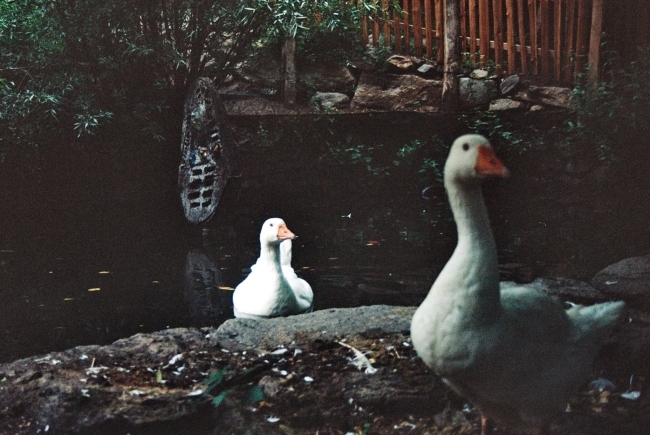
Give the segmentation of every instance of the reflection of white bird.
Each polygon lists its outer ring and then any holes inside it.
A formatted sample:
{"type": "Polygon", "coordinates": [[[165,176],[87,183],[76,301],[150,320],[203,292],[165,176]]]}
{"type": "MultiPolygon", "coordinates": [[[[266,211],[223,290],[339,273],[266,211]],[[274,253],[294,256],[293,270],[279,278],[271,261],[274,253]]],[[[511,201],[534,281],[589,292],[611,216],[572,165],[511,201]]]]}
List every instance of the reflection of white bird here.
{"type": "Polygon", "coordinates": [[[233,295],[234,312],[236,317],[275,317],[301,313],[311,310],[313,294],[308,284],[303,280],[297,277],[290,265],[291,259],[291,240],[296,237],[287,227],[283,220],[278,218],[271,218],[264,223],[260,235],[260,255],[257,261],[251,268],[251,272],[246,279],[237,286],[233,295]],[[281,245],[283,241],[288,241],[288,259],[283,266],[281,260],[281,245]]]}
{"type": "Polygon", "coordinates": [[[491,177],[507,177],[508,171],[495,155],[487,139],[478,135],[465,135],[456,140],[451,148],[444,170],[445,185],[458,230],[458,242],[454,252],[413,317],[411,328],[412,341],[419,356],[455,390],[470,400],[482,412],[482,435],[487,433],[488,417],[514,427],[533,427],[536,434],[544,434],[549,421],[557,413],[565,409],[568,399],[589,377],[597,350],[615,323],[624,306],[623,302],[609,302],[588,307],[574,306],[565,311],[561,303],[529,287],[512,285],[500,287],[496,248],[481,190],[481,180],[491,177]]]}

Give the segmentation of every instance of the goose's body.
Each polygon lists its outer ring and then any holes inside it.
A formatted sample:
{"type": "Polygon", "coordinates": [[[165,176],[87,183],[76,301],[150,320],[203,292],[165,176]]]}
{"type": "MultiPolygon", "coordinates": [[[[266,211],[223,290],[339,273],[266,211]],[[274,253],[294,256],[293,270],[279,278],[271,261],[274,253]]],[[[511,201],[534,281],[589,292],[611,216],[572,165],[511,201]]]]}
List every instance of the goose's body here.
{"type": "Polygon", "coordinates": [[[313,299],[313,292],[310,285],[302,278],[298,277],[291,265],[292,257],[292,240],[285,240],[280,244],[282,272],[292,288],[297,299],[301,307],[306,307],[304,311],[311,311],[313,299]]]}
{"type": "Polygon", "coordinates": [[[496,157],[487,139],[478,135],[467,135],[455,140],[445,167],[445,185],[458,230],[458,244],[452,256],[434,283],[429,293],[413,317],[411,328],[412,340],[418,355],[456,391],[470,400],[483,413],[483,434],[485,434],[487,417],[514,427],[529,427],[541,434],[552,417],[564,409],[569,398],[589,377],[596,352],[622,311],[623,302],[612,302],[586,307],[576,306],[566,311],[557,300],[526,286],[508,286],[500,289],[496,249],[480,187],[481,181],[488,177],[505,177],[509,172],[496,157]]]}
{"type": "MultiPolygon", "coordinates": [[[[293,282],[300,278],[285,275],[286,268],[281,265],[281,243],[295,238],[282,219],[276,218],[270,218],[264,223],[260,235],[260,255],[257,261],[251,268],[251,272],[235,289],[233,296],[234,313],[236,317],[262,318],[283,316],[302,313],[311,309],[313,294],[308,298],[304,297],[301,287],[293,282]]],[[[289,266],[294,276],[293,269],[289,266]]]]}

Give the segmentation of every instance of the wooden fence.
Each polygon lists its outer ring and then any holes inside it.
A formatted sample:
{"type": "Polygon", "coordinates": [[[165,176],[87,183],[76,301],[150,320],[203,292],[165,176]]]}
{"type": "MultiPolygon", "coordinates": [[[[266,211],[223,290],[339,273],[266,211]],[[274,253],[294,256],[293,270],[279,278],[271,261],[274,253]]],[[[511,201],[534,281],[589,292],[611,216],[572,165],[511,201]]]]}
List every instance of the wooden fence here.
{"type": "MultiPolygon", "coordinates": [[[[461,51],[472,66],[485,66],[492,61],[499,72],[527,74],[566,83],[573,83],[576,72],[581,72],[587,64],[599,65],[602,26],[603,0],[460,0],[460,15],[461,51]]],[[[382,0],[383,19],[368,17],[363,19],[362,40],[366,43],[390,45],[398,53],[426,56],[441,62],[444,57],[443,0],[400,0],[401,11],[396,8],[392,11],[389,0],[382,0]]],[[[597,74],[598,68],[593,68],[592,73],[597,74]]]]}

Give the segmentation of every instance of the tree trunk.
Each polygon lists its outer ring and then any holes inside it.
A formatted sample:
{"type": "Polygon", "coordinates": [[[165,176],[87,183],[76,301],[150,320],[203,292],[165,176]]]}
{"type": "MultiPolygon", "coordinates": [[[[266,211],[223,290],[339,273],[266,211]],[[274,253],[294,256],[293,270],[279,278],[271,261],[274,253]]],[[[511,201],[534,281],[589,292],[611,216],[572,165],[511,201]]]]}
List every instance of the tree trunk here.
{"type": "Polygon", "coordinates": [[[285,38],[283,45],[282,52],[283,63],[284,85],[283,94],[284,100],[284,104],[290,106],[296,104],[296,68],[295,61],[296,41],[294,37],[289,36],[285,38]]]}
{"type": "Polygon", "coordinates": [[[460,34],[459,31],[460,15],[459,0],[444,0],[445,19],[444,28],[444,70],[442,96],[442,110],[449,112],[455,110],[458,104],[459,86],[458,73],[460,66],[459,38],[460,34]]]}

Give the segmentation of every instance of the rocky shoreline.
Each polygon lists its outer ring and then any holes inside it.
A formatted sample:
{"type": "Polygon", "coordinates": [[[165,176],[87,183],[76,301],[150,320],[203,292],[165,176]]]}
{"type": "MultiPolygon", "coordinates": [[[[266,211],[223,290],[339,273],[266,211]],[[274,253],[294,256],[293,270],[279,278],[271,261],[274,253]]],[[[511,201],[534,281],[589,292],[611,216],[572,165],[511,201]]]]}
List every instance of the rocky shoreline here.
{"type": "MultiPolygon", "coordinates": [[[[410,344],[409,325],[415,307],[374,306],[323,310],[308,314],[267,320],[231,319],[217,328],[176,328],[149,334],[138,334],[106,346],[83,346],[0,365],[0,434],[70,433],[105,434],[191,433],[322,434],[371,433],[463,434],[478,433],[478,414],[443,385],[417,357],[410,344]]],[[[647,380],[650,354],[650,257],[635,257],[615,264],[598,273],[590,283],[558,279],[539,279],[530,284],[552,295],[585,304],[621,298],[629,304],[624,319],[602,351],[594,370],[593,381],[570,404],[571,411],[557,418],[552,434],[571,434],[642,433],[650,422],[650,404],[647,380]]],[[[500,428],[497,433],[510,434],[506,428],[500,428]]]]}

